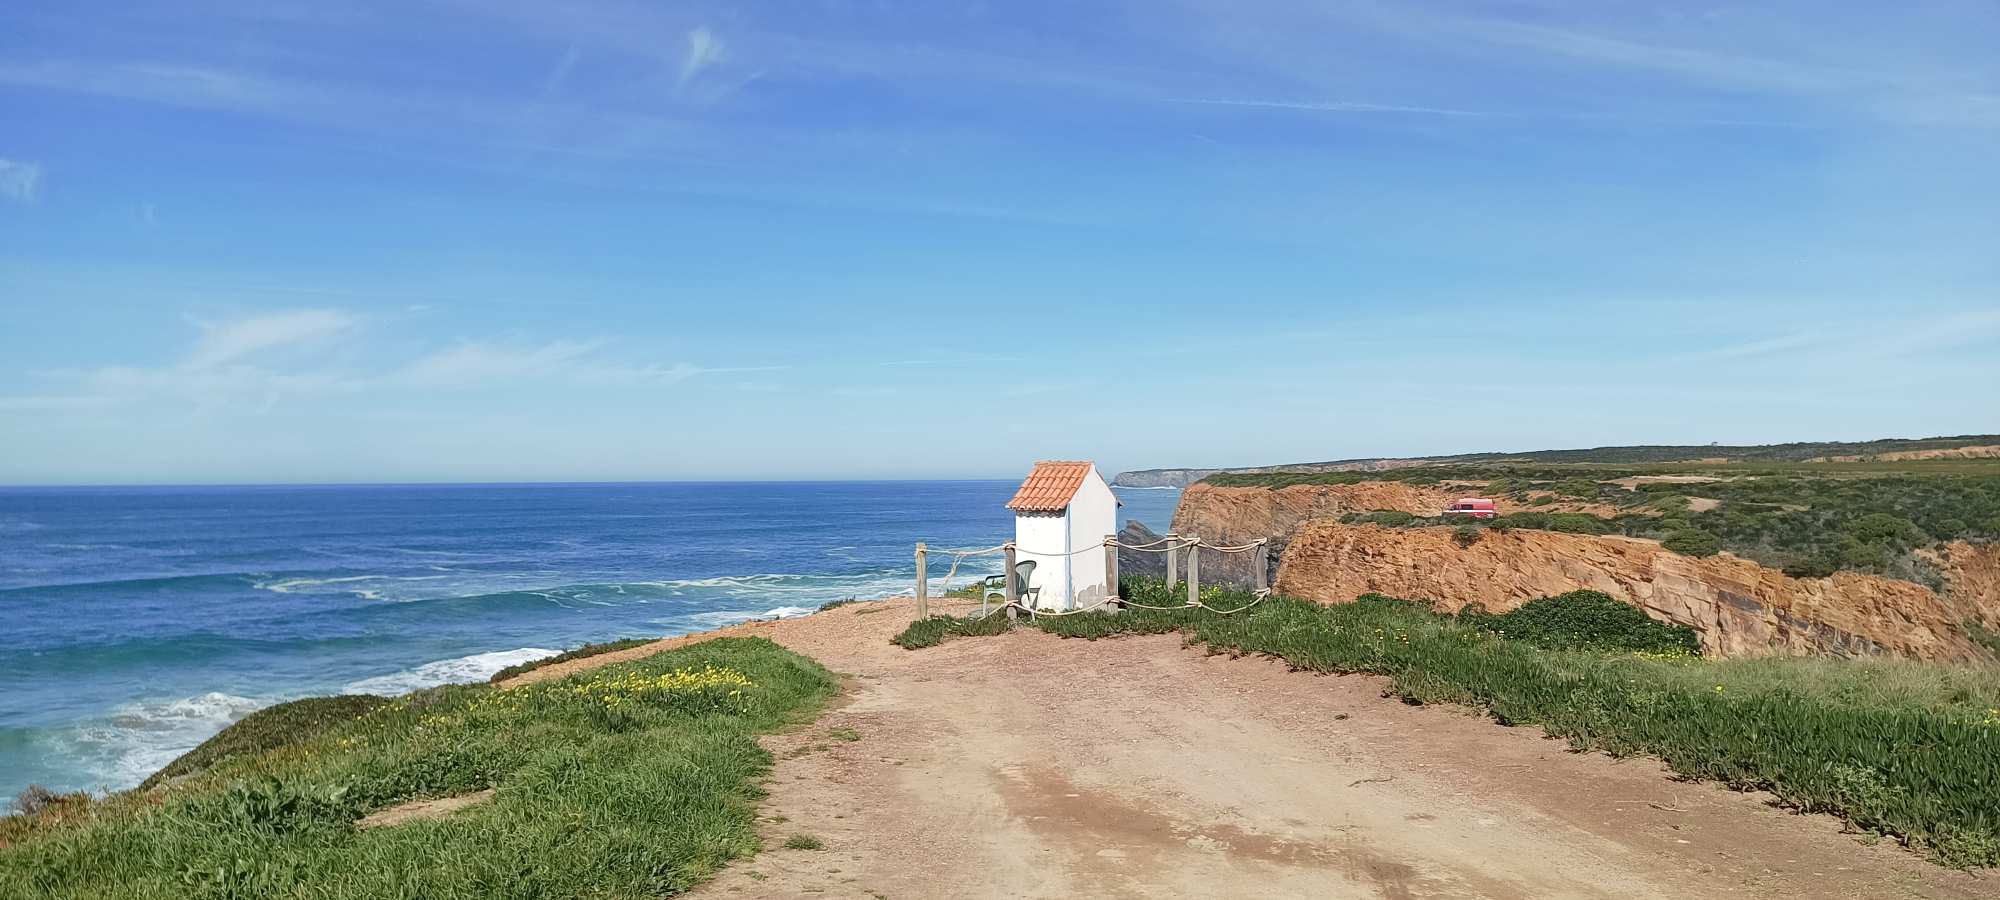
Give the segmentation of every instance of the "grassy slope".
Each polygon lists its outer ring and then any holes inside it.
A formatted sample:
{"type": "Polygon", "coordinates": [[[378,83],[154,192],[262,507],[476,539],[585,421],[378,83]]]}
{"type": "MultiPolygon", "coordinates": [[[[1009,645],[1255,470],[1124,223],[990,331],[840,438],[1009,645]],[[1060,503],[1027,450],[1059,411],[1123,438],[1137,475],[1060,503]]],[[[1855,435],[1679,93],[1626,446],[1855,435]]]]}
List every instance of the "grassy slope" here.
{"type": "Polygon", "coordinates": [[[489,678],[489,682],[496,684],[528,672],[551,665],[634,648],[655,642],[659,638],[635,638],[588,644],[551,656],[505,667],[489,678]]]}
{"type": "Polygon", "coordinates": [[[341,695],[309,698],[279,704],[256,711],[231,725],[153,774],[140,785],[141,790],[175,779],[203,771],[224,760],[296,744],[312,739],[392,701],[387,698],[369,695],[341,695]]]}
{"type": "Polygon", "coordinates": [[[211,768],[162,793],[128,792],[52,823],[12,822],[1,837],[0,896],[68,898],[412,898],[657,897],[687,889],[724,861],[758,849],[753,825],[756,782],[770,763],[754,737],[805,716],[835,690],[835,680],[820,666],[761,639],[719,639],[564,680],[508,691],[478,684],[412,694],[289,746],[213,759],[211,768]],[[352,824],[363,815],[402,801],[456,795],[496,787],[495,799],[440,819],[360,832],[352,824]],[[708,665],[740,673],[753,684],[744,688],[725,675],[700,675],[708,665]]]}
{"type": "MultiPolygon", "coordinates": [[[[1178,632],[1217,651],[1269,654],[1307,671],[1385,674],[1398,695],[1413,702],[1454,702],[1486,709],[1503,724],[1537,724],[1580,750],[1656,755],[1685,776],[1771,791],[1795,808],[1840,814],[1860,828],[1896,836],[1947,865],[2000,866],[2000,675],[1913,662],[1782,659],[1712,661],[1675,654],[1542,650],[1396,600],[1330,606],[1274,597],[1248,613],[1226,618],[1202,611],[1146,611],[1040,619],[1035,625],[1063,636],[1093,638],[1124,634],[1178,632]]],[[[964,630],[915,622],[906,645],[927,646],[964,630]]],[[[1138,602],[1174,603],[1158,582],[1133,581],[1123,591],[1138,602]]],[[[1233,607],[1248,597],[1217,595],[1217,601],[1233,607]]]]}

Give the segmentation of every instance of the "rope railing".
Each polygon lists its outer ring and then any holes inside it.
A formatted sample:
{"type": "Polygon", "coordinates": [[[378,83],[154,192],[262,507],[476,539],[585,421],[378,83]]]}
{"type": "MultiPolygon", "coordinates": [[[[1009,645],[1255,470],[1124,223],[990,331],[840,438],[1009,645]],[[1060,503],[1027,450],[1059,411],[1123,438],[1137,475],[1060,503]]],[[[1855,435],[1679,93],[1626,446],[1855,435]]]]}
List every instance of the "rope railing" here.
{"type": "MultiPolygon", "coordinates": [[[[1257,582],[1261,585],[1266,577],[1264,553],[1268,546],[1267,539],[1236,545],[1206,544],[1197,535],[1183,539],[1176,533],[1145,543],[1127,543],[1111,536],[1100,543],[1058,552],[1025,551],[1008,542],[993,547],[934,551],[951,555],[953,560],[941,588],[946,594],[965,558],[1002,552],[1008,557],[999,577],[1006,578],[1005,602],[997,609],[988,609],[992,593],[981,591],[981,620],[1002,611],[1023,612],[1030,616],[1067,616],[1096,610],[1107,605],[1162,611],[1199,608],[1224,616],[1240,613],[1260,604],[1272,594],[1267,586],[1252,590],[1253,600],[1230,610],[1209,605],[1200,598],[1199,568],[1201,549],[1226,554],[1258,552],[1257,582]],[[1015,582],[1015,567],[1020,558],[1062,559],[1099,551],[1106,554],[1105,577],[1115,593],[1118,568],[1117,550],[1167,554],[1167,583],[1171,590],[1177,581],[1175,561],[1182,550],[1187,551],[1187,603],[1176,606],[1156,606],[1123,599],[1113,593],[1084,607],[1066,610],[1049,610],[1021,602],[1022,585],[1015,582]]],[[[921,542],[917,548],[918,579],[917,608],[919,619],[928,615],[929,580],[925,577],[927,549],[921,542]]]]}

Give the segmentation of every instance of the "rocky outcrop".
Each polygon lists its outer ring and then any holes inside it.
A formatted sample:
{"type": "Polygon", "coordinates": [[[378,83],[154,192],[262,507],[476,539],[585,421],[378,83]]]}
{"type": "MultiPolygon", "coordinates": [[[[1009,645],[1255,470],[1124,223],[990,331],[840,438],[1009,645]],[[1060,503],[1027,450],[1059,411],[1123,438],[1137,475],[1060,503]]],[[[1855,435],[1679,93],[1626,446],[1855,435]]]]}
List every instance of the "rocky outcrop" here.
{"type": "MultiPolygon", "coordinates": [[[[1173,520],[1173,531],[1184,537],[1197,537],[1211,546],[1236,546],[1264,540],[1269,542],[1267,579],[1275,574],[1275,567],[1290,537],[1305,521],[1360,512],[1394,510],[1421,516],[1435,515],[1459,495],[1438,488],[1418,487],[1391,481],[1373,481],[1347,485],[1301,485],[1276,489],[1257,487],[1220,487],[1204,484],[1193,485],[1183,494],[1173,520]]],[[[1204,550],[1200,563],[1204,583],[1255,584],[1254,553],[1226,554],[1204,550]]]]}
{"type": "Polygon", "coordinates": [[[1918,450],[1889,452],[1870,455],[1843,455],[1819,457],[1807,461],[1818,463],[1874,461],[1903,461],[1945,459],[1983,459],[2000,458],[2000,445],[1982,445],[1918,450]]]}
{"type": "Polygon", "coordinates": [[[1394,481],[1370,481],[1344,485],[1300,485],[1275,489],[1260,487],[1220,487],[1204,484],[1193,485],[1183,495],[1173,520],[1173,530],[1184,535],[1197,535],[1212,543],[1234,544],[1288,534],[1305,520],[1378,510],[1397,510],[1421,516],[1436,515],[1460,495],[1440,489],[1410,485],[1394,481]]]}
{"type": "Polygon", "coordinates": [[[1955,606],[1920,584],[1855,573],[1838,573],[1829,578],[1797,579],[1728,554],[1699,559],[1674,553],[1651,541],[1522,530],[1489,531],[1465,546],[1446,528],[1390,529],[1320,520],[1305,522],[1291,538],[1281,559],[1276,586],[1280,592],[1324,602],[1344,602],[1369,592],[1433,602],[1450,611],[1476,601],[1499,613],[1532,599],[1585,588],[1601,591],[1637,606],[1655,618],[1695,628],[1706,654],[1718,656],[1833,654],[1842,656],[1897,655],[1937,660],[1965,661],[1989,658],[1966,634],[1955,606]]]}
{"type": "Polygon", "coordinates": [[[1947,583],[1946,596],[1959,612],[1963,620],[1976,622],[1991,631],[2000,632],[2000,544],[1975,544],[1961,540],[1950,542],[1938,551],[1924,554],[1944,573],[1947,583]]]}
{"type": "Polygon", "coordinates": [[[1119,573],[1121,577],[1140,577],[1163,578],[1165,573],[1164,554],[1130,549],[1130,547],[1154,544],[1163,537],[1139,521],[1131,519],[1118,534],[1117,539],[1121,545],[1118,555],[1119,573]]]}
{"type": "Polygon", "coordinates": [[[1184,488],[1220,471],[1215,469],[1153,469],[1122,472],[1116,475],[1110,484],[1115,487],[1138,488],[1157,488],[1161,487],[1184,488]]]}

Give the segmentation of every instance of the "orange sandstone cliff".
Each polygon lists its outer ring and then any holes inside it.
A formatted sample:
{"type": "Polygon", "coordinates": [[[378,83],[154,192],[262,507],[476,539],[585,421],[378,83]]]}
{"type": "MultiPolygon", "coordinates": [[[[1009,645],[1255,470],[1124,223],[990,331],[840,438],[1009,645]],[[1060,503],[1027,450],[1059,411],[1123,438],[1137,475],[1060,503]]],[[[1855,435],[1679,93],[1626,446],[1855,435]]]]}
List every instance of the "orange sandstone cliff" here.
{"type": "MultiPolygon", "coordinates": [[[[1184,491],[1172,522],[1172,530],[1185,537],[1197,536],[1208,545],[1232,546],[1266,540],[1270,541],[1269,561],[1277,562],[1290,536],[1306,521],[1378,510],[1397,510],[1420,516],[1435,516],[1459,496],[1437,488],[1417,487],[1390,480],[1343,485],[1302,485],[1276,489],[1257,487],[1219,487],[1198,483],[1184,491]]],[[[1245,584],[1253,582],[1254,554],[1225,554],[1203,551],[1201,563],[1204,582],[1245,584]]]]}
{"type": "Polygon", "coordinates": [[[1990,631],[2000,633],[2000,544],[1974,544],[1962,540],[1949,542],[1939,551],[1925,554],[1944,572],[1947,583],[1946,594],[1967,621],[1975,621],[1990,631]]]}
{"type": "MultiPolygon", "coordinates": [[[[1654,618],[1690,626],[1699,634],[1705,655],[1720,656],[1833,654],[1842,656],[1897,655],[1938,660],[1970,661],[1989,658],[1961,626],[1967,612],[1920,584],[1868,575],[1840,572],[1829,578],[1799,579],[1727,554],[1700,559],[1669,552],[1653,541],[1523,530],[1489,531],[1462,547],[1447,528],[1388,529],[1320,519],[1304,522],[1291,537],[1281,557],[1276,586],[1282,593],[1323,602],[1344,602],[1369,592],[1434,602],[1449,611],[1477,601],[1500,613],[1535,598],[1581,589],[1598,590],[1641,608],[1654,618]]],[[[1996,577],[1999,559],[1967,550],[1958,555],[1968,579],[1996,577]]]]}

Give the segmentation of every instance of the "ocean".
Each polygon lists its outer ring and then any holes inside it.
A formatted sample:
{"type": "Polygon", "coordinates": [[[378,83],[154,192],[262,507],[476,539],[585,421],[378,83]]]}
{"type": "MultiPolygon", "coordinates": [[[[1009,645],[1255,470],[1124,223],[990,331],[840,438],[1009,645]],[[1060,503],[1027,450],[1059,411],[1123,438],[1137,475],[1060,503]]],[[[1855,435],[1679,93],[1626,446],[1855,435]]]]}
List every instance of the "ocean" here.
{"type": "MultiPolygon", "coordinates": [[[[1003,507],[1015,482],[677,483],[573,485],[0,488],[0,801],[33,783],[64,791],[126,789],[231,722],[260,707],[298,697],[342,692],[392,694],[445,683],[483,680],[501,668],[588,642],[680,634],[758,618],[803,615],[832,600],[906,595],[913,589],[915,541],[938,547],[987,546],[1011,536],[1011,518],[1003,507]]],[[[1164,531],[1179,492],[1120,489],[1124,515],[1164,531]]],[[[957,581],[1000,571],[996,558],[968,562],[957,581]]],[[[948,564],[930,570],[938,590],[948,564]]]]}

